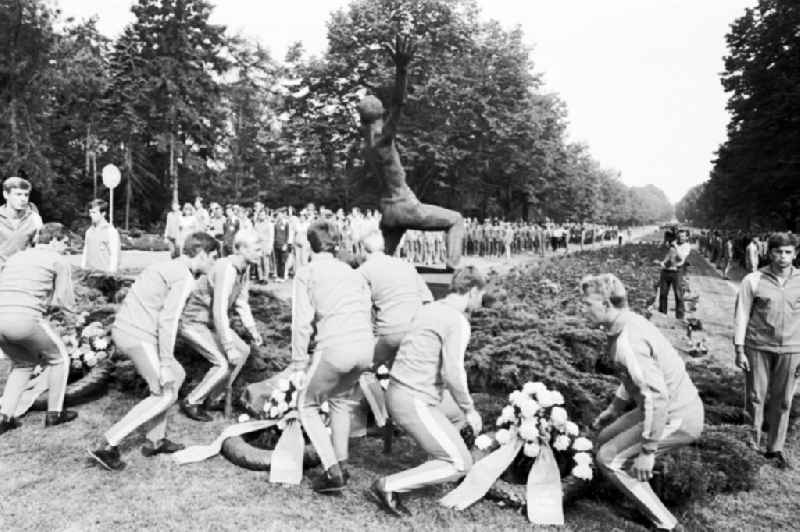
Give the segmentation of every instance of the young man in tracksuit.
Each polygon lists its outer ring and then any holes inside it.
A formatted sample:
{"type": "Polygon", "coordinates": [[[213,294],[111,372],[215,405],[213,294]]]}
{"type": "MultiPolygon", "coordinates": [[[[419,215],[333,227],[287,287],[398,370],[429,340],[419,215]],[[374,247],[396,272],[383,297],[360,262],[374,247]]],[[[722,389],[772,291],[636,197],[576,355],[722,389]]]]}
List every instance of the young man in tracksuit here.
{"type": "Polygon", "coordinates": [[[361,374],[371,368],[374,349],[374,339],[372,334],[370,293],[365,279],[348,265],[333,256],[340,244],[340,237],[333,221],[320,221],[312,224],[308,230],[308,239],[313,255],[311,261],[298,269],[294,280],[292,306],[292,370],[306,371],[307,385],[300,394],[298,405],[300,420],[321,460],[325,473],[312,484],[314,490],[321,493],[331,493],[343,490],[347,479],[345,467],[348,456],[351,414],[354,404],[351,394],[361,374]],[[320,417],[319,407],[325,400],[329,403],[331,435],[320,417]],[[308,352],[313,331],[315,348],[310,366],[308,352]]]}
{"type": "Polygon", "coordinates": [[[744,277],[739,289],[734,314],[736,365],[746,372],[747,409],[752,419],[753,435],[752,446],[759,450],[765,413],[768,426],[766,454],[780,468],[792,468],[783,450],[787,433],[790,411],[800,368],[800,270],[791,265],[797,254],[797,240],[790,233],[778,233],[769,237],[768,246],[771,264],[744,277]]]}
{"type": "Polygon", "coordinates": [[[369,285],[374,310],[377,335],[373,363],[375,369],[381,365],[391,366],[401,342],[411,326],[411,320],[423,304],[433,301],[433,297],[427,285],[411,263],[399,258],[389,256],[384,253],[384,240],[381,232],[375,228],[363,237],[362,243],[368,255],[367,259],[358,269],[369,285]]]}
{"type": "Polygon", "coordinates": [[[105,445],[98,449],[88,451],[90,456],[107,470],[121,470],[126,465],[120,458],[118,446],[123,439],[143,424],[155,419],[155,424],[147,435],[149,442],[141,449],[145,456],[174,452],[184,447],[166,439],[168,409],[176,402],[178,391],[185,377],[184,370],[174,357],[174,347],[181,313],[194,285],[194,277],[209,271],[219,251],[219,242],[205,232],[196,232],[186,237],[181,256],[169,261],[157,263],[145,268],[127,294],[116,316],[112,331],[112,337],[117,349],[131,359],[137,371],[149,385],[151,395],[136,405],[118,422],[105,433],[105,445]]]}
{"type": "Polygon", "coordinates": [[[205,422],[214,420],[202,405],[207,398],[213,401],[219,394],[223,385],[234,380],[244,365],[250,352],[250,345],[230,328],[230,310],[235,309],[246,329],[257,345],[263,343],[250,308],[248,290],[250,267],[258,263],[262,254],[259,236],[252,229],[238,232],[234,240],[234,254],[216,261],[209,273],[198,281],[184,308],[178,334],[190,347],[213,364],[200,383],[186,397],[181,403],[181,410],[192,419],[205,422]]]}
{"type": "Polygon", "coordinates": [[[603,427],[596,440],[596,461],[601,472],[611,481],[648,516],[658,530],[673,530],[681,526],[647,483],[651,479],[656,455],[694,441],[701,435],[704,421],[703,405],[696,389],[685,369],[684,362],[670,343],[652,323],[627,308],[627,294],[624,285],[611,273],[595,276],[589,276],[581,280],[584,310],[590,322],[604,326],[608,332],[608,356],[622,371],[622,381],[611,404],[591,424],[596,431],[603,427]],[[634,409],[624,414],[630,404],[636,404],[634,409]]]}
{"type": "Polygon", "coordinates": [[[427,486],[458,480],[466,474],[472,466],[472,457],[458,430],[449,419],[441,404],[445,390],[449,391],[475,433],[481,433],[482,422],[468,390],[464,359],[466,349],[470,336],[470,326],[465,313],[481,306],[484,292],[485,279],[473,266],[455,270],[449,293],[445,298],[421,307],[413,319],[410,331],[402,341],[390,373],[390,381],[387,391],[387,408],[394,423],[412,437],[430,456],[430,460],[414,468],[378,479],[372,484],[371,493],[383,509],[395,516],[408,512],[396,495],[427,486]]]}
{"type": "Polygon", "coordinates": [[[66,348],[59,336],[43,316],[48,307],[59,307],[73,313],[75,304],[71,278],[70,267],[63,256],[69,241],[68,233],[60,223],[48,223],[41,228],[38,243],[35,247],[14,254],[6,263],[0,275],[0,348],[11,361],[11,371],[7,379],[0,408],[0,434],[17,427],[19,423],[13,419],[20,398],[27,386],[34,368],[38,364],[45,364],[49,367],[48,380],[48,411],[45,418],[45,427],[73,421],[78,413],[62,410],[70,363],[66,348]]]}
{"type": "Polygon", "coordinates": [[[31,185],[27,180],[17,177],[9,177],[3,183],[3,195],[5,203],[0,209],[0,271],[8,259],[14,254],[31,246],[37,233],[42,226],[42,220],[35,206],[29,200],[31,185]]]}
{"type": "Polygon", "coordinates": [[[94,199],[89,206],[89,213],[91,220],[91,226],[86,230],[81,268],[110,273],[114,273],[118,270],[121,247],[119,234],[112,224],[107,220],[108,210],[108,203],[101,199],[94,199]]]}

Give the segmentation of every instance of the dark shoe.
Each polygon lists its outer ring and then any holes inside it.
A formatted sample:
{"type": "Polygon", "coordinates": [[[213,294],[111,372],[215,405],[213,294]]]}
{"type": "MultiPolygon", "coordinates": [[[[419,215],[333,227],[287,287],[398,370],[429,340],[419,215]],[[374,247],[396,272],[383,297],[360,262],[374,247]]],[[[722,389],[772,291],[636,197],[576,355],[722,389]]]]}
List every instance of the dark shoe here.
{"type": "Polygon", "coordinates": [[[67,410],[64,410],[56,412],[50,411],[46,412],[45,421],[45,427],[54,426],[70,422],[74,420],[78,417],[78,413],[73,411],[67,410]]]}
{"type": "Polygon", "coordinates": [[[214,419],[203,409],[201,405],[197,405],[189,404],[186,400],[180,401],[180,410],[188,417],[196,421],[203,422],[210,422],[214,419]]]}
{"type": "Polygon", "coordinates": [[[368,493],[369,497],[382,509],[387,513],[395,517],[401,517],[404,515],[411,515],[411,512],[404,506],[399,501],[394,493],[386,491],[383,486],[380,478],[372,484],[368,493]]]}
{"type": "Polygon", "coordinates": [[[315,492],[323,494],[331,494],[341,492],[346,484],[346,480],[338,463],[327,470],[312,483],[312,488],[315,492]]]}
{"type": "Polygon", "coordinates": [[[0,414],[0,434],[19,428],[22,424],[17,419],[13,417],[8,417],[0,414]]]}
{"type": "Polygon", "coordinates": [[[767,451],[764,456],[768,459],[771,460],[778,469],[790,470],[794,468],[793,467],[789,460],[785,456],[782,451],[767,451]]]}
{"type": "Polygon", "coordinates": [[[120,471],[125,468],[125,464],[121,459],[118,448],[114,446],[106,446],[105,448],[94,450],[87,450],[89,456],[101,466],[107,470],[112,471],[120,471]]]}
{"type": "Polygon", "coordinates": [[[173,442],[165,438],[160,440],[155,444],[152,442],[148,442],[142,446],[141,451],[145,457],[151,457],[160,454],[170,454],[185,449],[184,445],[179,443],[173,442]]]}

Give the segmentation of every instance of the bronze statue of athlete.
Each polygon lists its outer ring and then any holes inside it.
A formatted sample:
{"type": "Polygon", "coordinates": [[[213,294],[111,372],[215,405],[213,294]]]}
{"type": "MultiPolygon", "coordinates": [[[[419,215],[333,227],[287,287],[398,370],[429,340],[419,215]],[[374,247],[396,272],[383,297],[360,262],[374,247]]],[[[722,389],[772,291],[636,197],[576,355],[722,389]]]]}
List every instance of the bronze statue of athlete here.
{"type": "Polygon", "coordinates": [[[379,99],[373,96],[365,96],[358,106],[365,143],[365,158],[382,180],[382,190],[380,198],[380,209],[382,216],[380,227],[385,240],[386,254],[393,254],[407,229],[434,231],[447,230],[447,267],[454,269],[459,266],[465,229],[464,219],[460,213],[438,206],[421,203],[406,183],[406,175],[395,142],[397,127],[405,102],[408,66],[413,56],[415,48],[409,38],[397,36],[395,46],[385,45],[394,62],[396,69],[395,85],[388,117],[384,120],[384,107],[379,99]]]}

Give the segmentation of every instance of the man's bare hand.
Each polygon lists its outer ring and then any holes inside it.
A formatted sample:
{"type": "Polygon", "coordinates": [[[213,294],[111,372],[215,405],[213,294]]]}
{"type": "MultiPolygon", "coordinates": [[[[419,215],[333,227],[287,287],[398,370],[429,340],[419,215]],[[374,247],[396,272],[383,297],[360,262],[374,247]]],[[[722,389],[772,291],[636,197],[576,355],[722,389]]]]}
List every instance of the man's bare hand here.
{"type": "Polygon", "coordinates": [[[416,46],[410,37],[397,35],[396,37],[394,46],[388,43],[383,45],[384,47],[392,58],[395,64],[399,68],[406,68],[411,61],[416,51],[416,46]]]}

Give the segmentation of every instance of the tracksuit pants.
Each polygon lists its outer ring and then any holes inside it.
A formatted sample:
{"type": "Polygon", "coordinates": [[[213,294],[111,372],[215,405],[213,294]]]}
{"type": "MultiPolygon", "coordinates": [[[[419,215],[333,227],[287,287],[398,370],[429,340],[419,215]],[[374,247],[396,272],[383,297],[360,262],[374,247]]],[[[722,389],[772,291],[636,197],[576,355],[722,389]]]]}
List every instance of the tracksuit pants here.
{"type": "MultiPolygon", "coordinates": [[[[601,472],[619,488],[657,527],[671,529],[677,525],[677,520],[653,491],[649,483],[637,480],[628,471],[641,449],[644,415],[639,407],[622,416],[598,434],[596,461],[601,472]]],[[[671,416],[664,430],[656,455],[693,442],[701,435],[703,424],[703,404],[698,398],[696,402],[671,416]]]]}
{"type": "Polygon", "coordinates": [[[458,480],[464,476],[472,466],[472,457],[456,426],[448,415],[448,411],[456,411],[446,404],[432,405],[429,400],[392,381],[387,391],[387,409],[394,423],[401,428],[417,442],[430,456],[430,460],[416,467],[384,477],[385,490],[399,493],[406,492],[427,486],[458,480]]]}
{"type": "Polygon", "coordinates": [[[676,306],[675,311],[675,315],[677,319],[683,319],[685,310],[684,309],[683,276],[681,271],[671,270],[662,270],[660,275],[659,294],[659,311],[666,315],[668,311],[668,301],[670,286],[674,293],[676,306]]]}
{"type": "Polygon", "coordinates": [[[766,415],[768,428],[767,441],[767,451],[775,452],[783,450],[788,428],[791,406],[800,368],[800,353],[784,354],[744,348],[750,365],[750,371],[746,373],[747,389],[747,410],[752,419],[753,437],[756,444],[760,443],[762,426],[766,415]]]}
{"type": "Polygon", "coordinates": [[[106,432],[105,437],[109,445],[116,446],[126,437],[139,427],[151,421],[155,423],[151,430],[146,434],[147,439],[155,444],[166,437],[167,429],[167,416],[169,408],[177,401],[179,389],[185,377],[185,372],[177,361],[171,361],[172,369],[177,377],[176,381],[166,386],[160,385],[161,363],[156,345],[139,339],[114,327],[112,337],[117,349],[126,355],[133,363],[138,373],[142,376],[149,386],[151,395],[137,404],[119,421],[106,432]]]}
{"type": "Polygon", "coordinates": [[[0,413],[12,418],[16,411],[20,398],[27,387],[34,368],[39,364],[45,364],[49,367],[48,380],[48,411],[62,411],[70,365],[69,355],[61,339],[45,318],[33,316],[23,316],[18,313],[0,313],[0,348],[11,361],[11,370],[7,379],[0,407],[0,413]]]}
{"type": "Polygon", "coordinates": [[[180,326],[179,335],[194,351],[198,353],[211,363],[211,367],[197,386],[186,396],[186,400],[189,404],[196,405],[202,404],[207,397],[214,398],[219,395],[229,379],[233,380],[238,376],[250,353],[250,346],[235,333],[231,333],[234,345],[234,349],[238,355],[236,359],[229,360],[216,334],[208,327],[201,324],[189,324],[180,326]]]}
{"type": "Polygon", "coordinates": [[[374,341],[371,337],[354,343],[319,350],[314,354],[312,363],[307,373],[307,386],[301,393],[298,401],[300,420],[325,469],[327,469],[348,458],[351,417],[356,402],[353,396],[354,389],[362,373],[371,369],[374,350],[374,341]],[[331,432],[329,435],[320,415],[320,405],[328,400],[331,432]]]}

